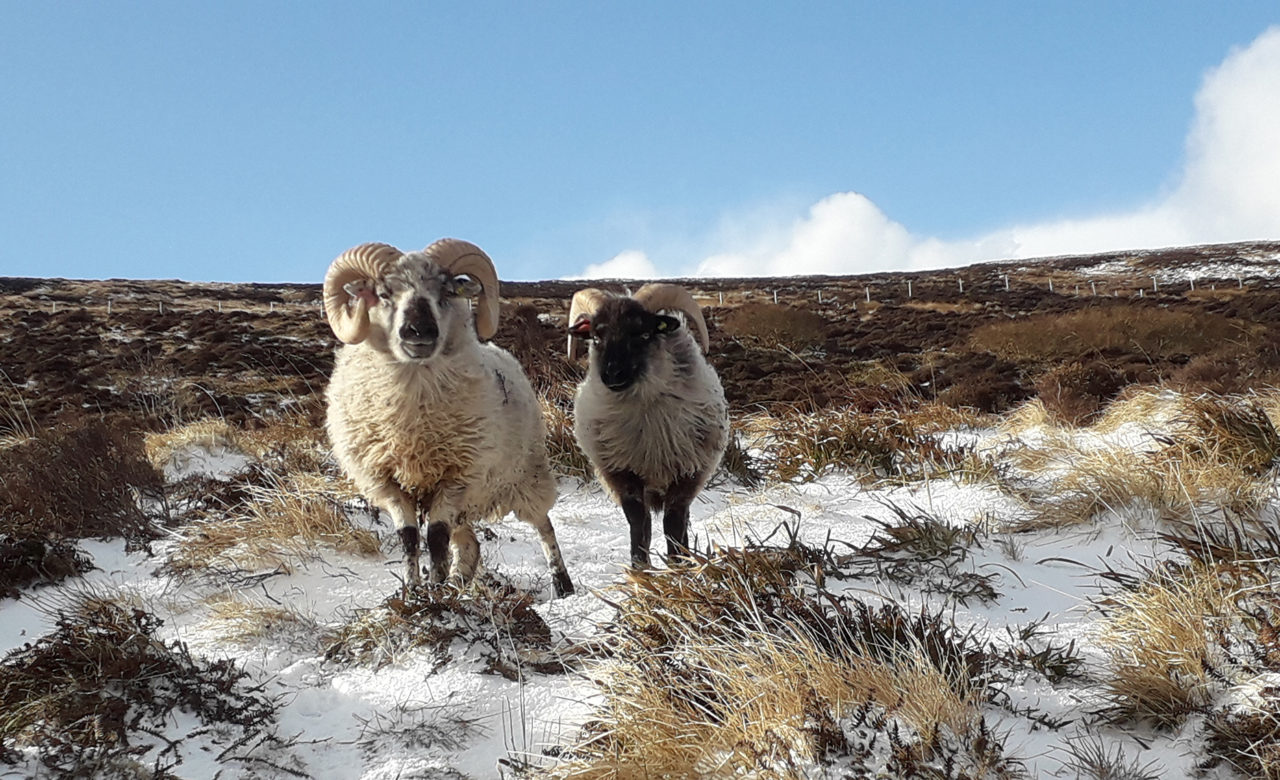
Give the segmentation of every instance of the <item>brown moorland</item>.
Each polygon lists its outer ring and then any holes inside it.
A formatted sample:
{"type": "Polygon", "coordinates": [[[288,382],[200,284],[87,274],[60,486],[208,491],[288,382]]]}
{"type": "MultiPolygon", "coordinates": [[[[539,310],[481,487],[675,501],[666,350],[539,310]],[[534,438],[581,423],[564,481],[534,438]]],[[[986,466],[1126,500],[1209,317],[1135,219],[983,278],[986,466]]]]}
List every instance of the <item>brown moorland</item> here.
{"type": "MultiPolygon", "coordinates": [[[[736,413],[880,408],[932,402],[989,413],[1005,412],[1038,395],[1052,413],[1070,422],[1088,419],[1130,384],[1160,382],[1181,388],[1230,394],[1280,380],[1280,276],[1273,276],[1280,243],[1252,243],[993,263],[937,271],[777,278],[682,280],[705,307],[711,336],[710,355],[736,413]]],[[[251,429],[260,420],[291,409],[317,415],[336,343],[321,314],[319,285],[0,278],[0,344],[1,437],[47,427],[68,416],[127,418],[129,428],[157,429],[214,415],[251,429]]],[[[503,321],[495,342],[513,351],[550,401],[564,405],[581,370],[562,355],[568,300],[582,282],[504,282],[503,321]]],[[[602,282],[597,285],[622,290],[625,282],[602,282]]]]}

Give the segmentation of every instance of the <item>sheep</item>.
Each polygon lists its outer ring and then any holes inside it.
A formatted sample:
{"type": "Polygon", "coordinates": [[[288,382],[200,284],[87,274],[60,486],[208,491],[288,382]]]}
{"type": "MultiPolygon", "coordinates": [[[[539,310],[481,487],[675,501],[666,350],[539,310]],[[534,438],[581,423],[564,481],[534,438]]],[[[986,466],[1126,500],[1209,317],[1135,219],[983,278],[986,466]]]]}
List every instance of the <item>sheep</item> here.
{"type": "Polygon", "coordinates": [[[699,307],[687,290],[675,285],[650,283],[630,297],[613,295],[592,287],[575,293],[570,309],[568,353],[574,359],[581,341],[589,341],[588,371],[577,390],[574,403],[574,436],[611,497],[620,505],[630,527],[630,550],[633,567],[648,567],[651,535],[651,510],[662,509],[668,557],[688,554],[688,508],[718,466],[729,439],[728,409],[720,379],[702,355],[708,348],[707,328],[699,307]],[[661,312],[679,312],[697,331],[697,343],[680,319],[661,312]]]}
{"type": "Polygon", "coordinates": [[[420,584],[419,518],[427,520],[426,543],[430,558],[430,581],[466,584],[479,566],[479,546],[471,522],[512,512],[538,530],[557,598],[574,592],[548,514],[559,493],[548,462],[541,410],[531,385],[512,354],[486,341],[496,333],[499,315],[499,286],[492,260],[474,244],[455,239],[441,239],[420,252],[405,253],[387,244],[369,243],[350,249],[332,261],[324,280],[324,303],[328,322],[340,342],[327,394],[327,431],[336,460],[365,497],[392,517],[403,547],[408,586],[420,584]],[[475,327],[468,306],[474,298],[475,327]]]}

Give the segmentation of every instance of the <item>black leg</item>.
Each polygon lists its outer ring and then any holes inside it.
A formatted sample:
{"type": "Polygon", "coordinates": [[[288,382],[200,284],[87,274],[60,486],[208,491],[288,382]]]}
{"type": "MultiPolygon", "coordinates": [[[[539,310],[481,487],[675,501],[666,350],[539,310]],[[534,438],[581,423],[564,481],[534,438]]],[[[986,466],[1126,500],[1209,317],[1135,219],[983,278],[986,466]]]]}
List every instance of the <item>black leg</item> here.
{"type": "Polygon", "coordinates": [[[650,561],[649,552],[651,541],[651,518],[644,500],[645,486],[643,480],[632,471],[602,472],[601,477],[617,498],[630,527],[630,548],[632,565],[638,568],[648,567],[650,561]]]}
{"type": "Polygon", "coordinates": [[[450,532],[445,523],[441,522],[428,523],[427,530],[427,543],[430,559],[430,569],[429,582],[438,584],[444,581],[448,572],[448,563],[450,532]]]}
{"type": "Polygon", "coordinates": [[[402,543],[406,569],[406,582],[411,585],[415,585],[420,581],[419,546],[419,527],[407,525],[397,530],[402,543]]]}
{"type": "Polygon", "coordinates": [[[631,559],[634,567],[641,568],[647,567],[650,563],[651,527],[651,518],[641,498],[626,498],[621,501],[623,511],[630,526],[631,559]]]}
{"type": "Polygon", "coordinates": [[[689,551],[688,542],[688,522],[689,508],[687,504],[669,505],[664,511],[663,520],[664,534],[666,538],[668,557],[687,556],[689,551]]]}
{"type": "Polygon", "coordinates": [[[553,572],[553,591],[556,598],[562,598],[571,595],[575,592],[574,586],[566,570],[561,569],[557,571],[553,572]]]}
{"type": "Polygon", "coordinates": [[[697,475],[680,477],[668,489],[664,502],[663,526],[667,544],[667,553],[669,558],[684,557],[689,554],[688,524],[690,504],[700,489],[703,480],[697,475]]]}

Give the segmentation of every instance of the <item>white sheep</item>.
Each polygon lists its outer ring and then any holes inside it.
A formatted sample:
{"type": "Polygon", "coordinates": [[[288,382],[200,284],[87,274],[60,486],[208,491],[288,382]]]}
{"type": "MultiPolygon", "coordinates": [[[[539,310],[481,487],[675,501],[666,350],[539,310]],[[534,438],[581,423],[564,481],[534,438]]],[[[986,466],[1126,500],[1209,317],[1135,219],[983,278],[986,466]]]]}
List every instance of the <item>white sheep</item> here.
{"type": "Polygon", "coordinates": [[[419,518],[426,519],[431,581],[470,582],[479,564],[479,546],[471,522],[512,512],[539,532],[557,597],[574,592],[548,514],[558,495],[548,463],[544,425],[535,393],[514,356],[487,341],[498,330],[499,286],[493,263],[475,244],[444,238],[420,252],[405,253],[387,244],[365,244],[342,253],[330,266],[324,282],[324,301],[329,324],[341,342],[328,390],[327,429],[336,459],[364,496],[391,515],[403,544],[408,583],[419,583],[419,518]],[[474,329],[469,302],[475,298],[474,329]]]}
{"type": "Polygon", "coordinates": [[[574,358],[578,340],[589,340],[589,367],[574,400],[574,435],[603,484],[621,507],[630,525],[630,549],[633,566],[648,566],[651,535],[650,511],[661,509],[669,557],[688,552],[688,507],[718,466],[729,439],[728,409],[720,379],[702,355],[708,347],[707,327],[697,304],[687,290],[672,284],[646,284],[632,297],[616,296],[591,287],[575,293],[570,312],[569,356],[574,358]],[[679,312],[696,329],[698,344],[680,319],[661,312],[679,312]]]}

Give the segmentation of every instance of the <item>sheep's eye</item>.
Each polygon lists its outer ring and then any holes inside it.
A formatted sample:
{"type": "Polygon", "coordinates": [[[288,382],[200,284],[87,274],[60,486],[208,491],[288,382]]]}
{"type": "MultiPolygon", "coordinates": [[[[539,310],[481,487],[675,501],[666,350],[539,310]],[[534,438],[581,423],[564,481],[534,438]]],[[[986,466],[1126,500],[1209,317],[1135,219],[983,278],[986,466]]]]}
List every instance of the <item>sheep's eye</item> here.
{"type": "Polygon", "coordinates": [[[378,291],[378,298],[384,303],[390,302],[392,297],[389,291],[378,291]]]}

